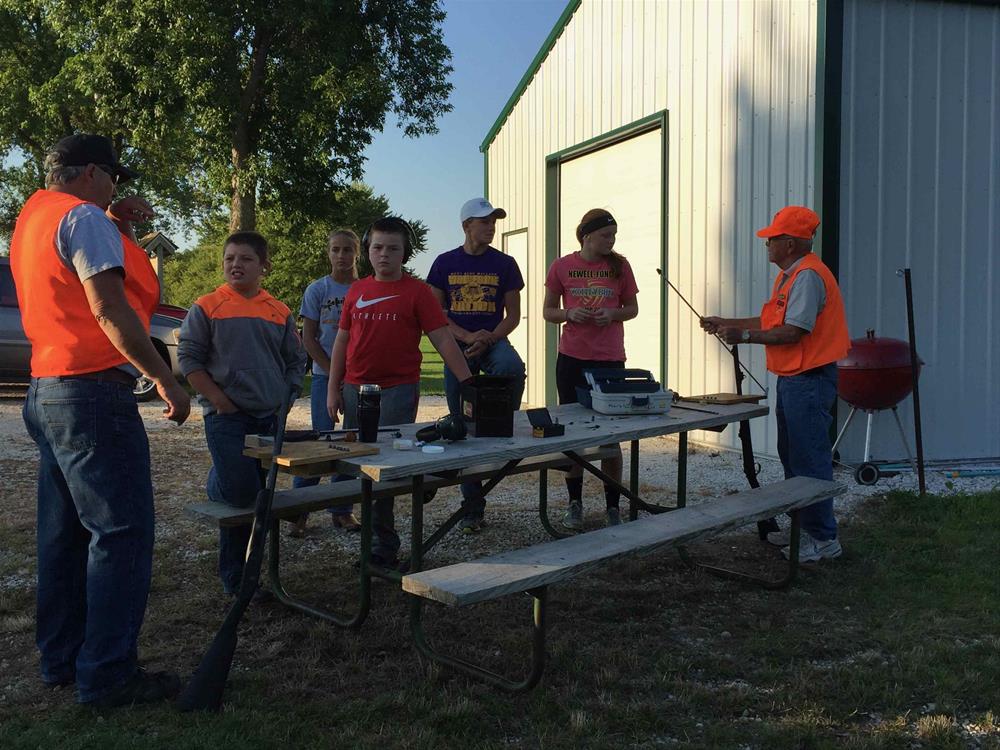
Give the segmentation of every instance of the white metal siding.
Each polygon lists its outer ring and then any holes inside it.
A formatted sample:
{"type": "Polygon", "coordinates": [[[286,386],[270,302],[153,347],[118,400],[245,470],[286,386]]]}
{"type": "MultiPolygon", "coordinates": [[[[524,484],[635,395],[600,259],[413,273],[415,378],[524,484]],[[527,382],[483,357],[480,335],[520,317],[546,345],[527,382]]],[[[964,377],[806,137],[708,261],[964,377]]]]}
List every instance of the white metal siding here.
{"type": "MultiPolygon", "coordinates": [[[[668,113],[668,276],[703,314],[756,315],[775,274],[754,231],[767,223],[775,210],[790,203],[811,205],[814,193],[816,0],[583,0],[488,149],[489,196],[510,213],[501,229],[528,227],[532,284],[523,297],[535,324],[526,354],[532,373],[527,401],[544,403],[544,340],[541,310],[545,272],[545,157],[665,109],[668,113]]],[[[685,394],[733,390],[732,362],[719,344],[702,333],[690,312],[670,293],[666,304],[667,385],[685,394]]],[[[753,420],[756,449],[775,452],[773,420],[753,420]]],[[[764,380],[763,351],[758,347],[741,347],[758,379],[764,380]]],[[[640,303],[658,293],[656,279],[640,279],[640,303]]],[[[734,430],[727,430],[720,440],[735,445],[734,430]]],[[[703,439],[719,440],[713,433],[703,439]]]]}
{"type": "MultiPolygon", "coordinates": [[[[1000,8],[951,2],[848,0],[845,4],[844,40],[840,274],[852,336],[860,336],[871,326],[880,335],[907,339],[904,284],[894,271],[906,265],[912,269],[918,351],[926,363],[920,383],[924,446],[928,458],[1000,456],[1000,295],[998,205],[1000,167],[1000,8]]],[[[877,457],[897,457],[903,453],[890,415],[878,420],[873,448],[877,457]]],[[[864,428],[853,423],[842,454],[851,459],[863,453],[864,428]]],[[[911,403],[908,399],[901,410],[908,434],[912,435],[911,403]]]]}

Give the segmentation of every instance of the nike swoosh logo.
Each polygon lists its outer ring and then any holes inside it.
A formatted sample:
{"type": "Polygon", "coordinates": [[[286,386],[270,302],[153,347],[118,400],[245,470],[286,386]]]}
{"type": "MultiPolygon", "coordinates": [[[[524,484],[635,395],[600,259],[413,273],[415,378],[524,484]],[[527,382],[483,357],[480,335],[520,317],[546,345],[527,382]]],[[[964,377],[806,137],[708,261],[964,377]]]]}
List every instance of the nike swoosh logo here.
{"type": "Polygon", "coordinates": [[[365,300],[362,294],[356,303],[356,309],[362,309],[380,302],[398,297],[400,295],[393,295],[366,300],[365,300]]]}

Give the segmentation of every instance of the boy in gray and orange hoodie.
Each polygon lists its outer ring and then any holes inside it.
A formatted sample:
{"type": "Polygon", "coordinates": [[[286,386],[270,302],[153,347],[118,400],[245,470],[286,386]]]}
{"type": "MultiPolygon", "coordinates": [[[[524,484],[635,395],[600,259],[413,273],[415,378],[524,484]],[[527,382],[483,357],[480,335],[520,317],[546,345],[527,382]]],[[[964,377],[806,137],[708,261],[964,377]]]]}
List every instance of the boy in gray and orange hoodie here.
{"type": "MultiPolygon", "coordinates": [[[[301,389],[306,357],[289,308],[260,288],[260,278],[270,270],[267,240],[257,232],[243,231],[231,234],[224,244],[222,264],[225,283],[209,294],[200,297],[190,309],[181,328],[178,353],[182,373],[197,392],[203,409],[206,438],[213,463],[207,482],[208,499],[236,507],[250,507],[263,485],[263,473],[255,460],[242,455],[246,434],[273,434],[277,413],[290,388],[301,389]]],[[[239,588],[251,526],[220,527],[219,573],[226,594],[234,594],[239,588]]]]}

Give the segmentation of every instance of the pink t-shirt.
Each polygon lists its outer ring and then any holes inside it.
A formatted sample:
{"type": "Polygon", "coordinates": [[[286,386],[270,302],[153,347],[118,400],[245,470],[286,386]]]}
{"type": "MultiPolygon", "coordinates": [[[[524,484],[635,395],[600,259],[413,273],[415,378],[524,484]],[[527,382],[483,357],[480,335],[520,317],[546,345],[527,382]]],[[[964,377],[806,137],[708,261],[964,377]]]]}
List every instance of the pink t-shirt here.
{"type": "MultiPolygon", "coordinates": [[[[561,296],[564,309],[568,310],[583,307],[593,310],[604,308],[619,309],[623,304],[622,297],[630,297],[639,291],[628,261],[623,259],[622,270],[619,278],[613,278],[608,262],[604,259],[588,264],[579,251],[555,260],[548,271],[545,283],[547,289],[561,296]]],[[[623,321],[615,321],[603,327],[588,323],[567,322],[562,325],[559,347],[561,353],[578,359],[605,361],[625,361],[623,321]]]]}

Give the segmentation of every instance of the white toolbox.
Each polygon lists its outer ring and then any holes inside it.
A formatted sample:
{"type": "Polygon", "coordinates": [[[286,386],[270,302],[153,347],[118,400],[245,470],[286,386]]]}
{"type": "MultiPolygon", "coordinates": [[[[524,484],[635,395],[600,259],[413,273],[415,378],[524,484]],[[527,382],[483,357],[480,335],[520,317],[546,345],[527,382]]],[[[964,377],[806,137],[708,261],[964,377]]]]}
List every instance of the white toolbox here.
{"type": "Polygon", "coordinates": [[[589,389],[578,388],[578,400],[584,406],[606,415],[664,414],[670,410],[674,395],[671,390],[664,390],[649,371],[636,369],[595,369],[584,371],[589,389]]]}

